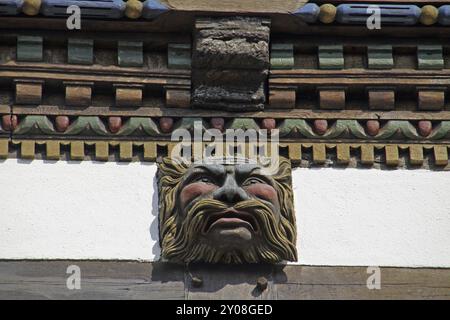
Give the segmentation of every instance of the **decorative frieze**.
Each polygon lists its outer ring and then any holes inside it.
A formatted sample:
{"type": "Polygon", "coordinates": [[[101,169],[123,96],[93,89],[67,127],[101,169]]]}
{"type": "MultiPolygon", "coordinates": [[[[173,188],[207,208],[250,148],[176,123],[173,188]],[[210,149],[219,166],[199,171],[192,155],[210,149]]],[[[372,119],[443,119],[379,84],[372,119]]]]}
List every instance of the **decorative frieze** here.
{"type": "MultiPolygon", "coordinates": [[[[393,167],[401,166],[413,168],[430,167],[447,170],[449,169],[449,154],[450,144],[420,144],[390,143],[386,144],[366,142],[362,143],[356,142],[350,144],[344,142],[330,143],[314,142],[280,142],[280,150],[285,150],[292,164],[306,166],[316,165],[321,166],[350,166],[363,165],[368,167],[378,165],[393,167]]],[[[156,161],[157,155],[166,156],[175,147],[173,143],[165,141],[149,141],[129,140],[125,141],[99,140],[61,140],[53,139],[49,140],[41,139],[36,140],[16,138],[12,140],[0,137],[0,158],[6,158],[12,155],[22,158],[31,159],[39,157],[51,160],[64,160],[65,149],[69,152],[68,157],[73,160],[78,160],[119,161],[156,161]],[[44,146],[44,153],[37,154],[37,146],[44,146]],[[93,153],[87,152],[93,148],[93,153]]]]}
{"type": "Polygon", "coordinates": [[[446,109],[446,89],[450,82],[447,78],[449,74],[448,70],[431,70],[427,71],[405,70],[364,70],[358,69],[336,70],[295,69],[297,70],[272,70],[269,79],[269,91],[289,90],[294,89],[297,94],[296,108],[305,109],[311,109],[316,107],[328,109],[356,108],[362,110],[369,108],[375,110],[411,110],[413,99],[417,100],[417,110],[426,110],[430,111],[446,109]],[[345,102],[343,89],[349,93],[349,101],[354,97],[358,97],[358,104],[355,106],[355,98],[350,105],[345,102]],[[313,100],[313,90],[325,93],[319,95],[319,103],[313,100]],[[334,87],[339,90],[328,90],[334,87]],[[362,97],[367,97],[363,101],[362,97]],[[418,94],[414,95],[417,90],[418,94]]]}
{"type": "Polygon", "coordinates": [[[262,129],[278,129],[280,139],[342,140],[363,141],[393,141],[444,142],[450,140],[450,120],[439,121],[421,120],[385,120],[323,119],[283,118],[277,121],[273,118],[234,118],[227,120],[220,118],[213,118],[209,119],[193,117],[176,118],[172,117],[124,117],[112,115],[108,116],[72,116],[20,115],[18,120],[17,114],[3,116],[2,130],[6,132],[12,131],[13,137],[24,136],[30,137],[37,136],[59,136],[60,138],[74,136],[84,136],[88,139],[97,136],[105,136],[119,138],[130,136],[158,138],[156,137],[167,138],[175,129],[193,130],[195,121],[200,123],[202,130],[210,128],[218,129],[225,134],[226,129],[239,130],[254,130],[258,132],[262,129]]]}

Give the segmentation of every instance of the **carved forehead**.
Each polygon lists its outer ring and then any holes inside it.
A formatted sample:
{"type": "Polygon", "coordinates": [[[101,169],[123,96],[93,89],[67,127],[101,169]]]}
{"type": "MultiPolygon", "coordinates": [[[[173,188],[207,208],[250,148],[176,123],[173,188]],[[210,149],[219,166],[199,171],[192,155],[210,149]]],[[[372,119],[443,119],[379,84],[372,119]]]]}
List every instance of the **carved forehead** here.
{"type": "Polygon", "coordinates": [[[208,163],[202,162],[204,163],[196,163],[187,171],[186,175],[190,175],[194,173],[201,172],[212,175],[217,176],[221,176],[229,174],[243,176],[261,172],[262,167],[259,165],[250,163],[230,164],[208,163]]]}

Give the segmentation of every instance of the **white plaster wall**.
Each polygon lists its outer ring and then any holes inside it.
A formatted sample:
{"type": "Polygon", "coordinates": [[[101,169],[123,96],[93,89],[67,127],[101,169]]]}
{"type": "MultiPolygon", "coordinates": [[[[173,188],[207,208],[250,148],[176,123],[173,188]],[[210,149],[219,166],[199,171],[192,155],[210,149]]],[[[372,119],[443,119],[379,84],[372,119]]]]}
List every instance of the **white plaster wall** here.
{"type": "Polygon", "coordinates": [[[293,175],[293,179],[297,217],[298,247],[300,263],[314,265],[338,265],[434,267],[450,267],[450,172],[438,172],[418,170],[336,169],[324,168],[322,169],[295,169],[293,175]]]}
{"type": "Polygon", "coordinates": [[[0,259],[123,259],[152,260],[159,255],[157,233],[156,206],[155,179],[156,165],[152,164],[100,162],[28,161],[9,159],[0,163],[0,259]]]}
{"type": "MultiPolygon", "coordinates": [[[[155,179],[156,165],[146,163],[116,163],[76,162],[28,161],[9,159],[0,163],[0,259],[119,259],[152,261],[159,259],[156,183],[155,179]]],[[[450,267],[450,172],[436,172],[423,170],[325,169],[296,169],[292,172],[297,216],[299,263],[313,265],[425,266],[450,267]]]]}

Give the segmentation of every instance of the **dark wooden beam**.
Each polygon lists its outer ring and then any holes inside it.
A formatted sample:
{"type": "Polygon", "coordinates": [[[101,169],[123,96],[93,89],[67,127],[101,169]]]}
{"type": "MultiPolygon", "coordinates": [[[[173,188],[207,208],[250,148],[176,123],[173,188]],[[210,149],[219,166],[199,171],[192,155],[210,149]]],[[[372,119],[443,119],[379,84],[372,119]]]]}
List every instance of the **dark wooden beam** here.
{"type": "Polygon", "coordinates": [[[254,266],[194,265],[187,270],[182,266],[163,263],[150,263],[107,261],[1,261],[0,266],[0,299],[450,299],[450,269],[418,268],[381,268],[381,289],[369,290],[366,285],[369,275],[366,267],[336,267],[290,266],[278,267],[259,265],[254,266]],[[66,270],[69,265],[78,265],[81,270],[81,290],[69,290],[66,285],[67,277],[66,270]],[[268,288],[261,293],[255,288],[258,277],[265,277],[268,281],[268,288]],[[200,277],[203,281],[202,287],[193,287],[191,276],[200,277]]]}

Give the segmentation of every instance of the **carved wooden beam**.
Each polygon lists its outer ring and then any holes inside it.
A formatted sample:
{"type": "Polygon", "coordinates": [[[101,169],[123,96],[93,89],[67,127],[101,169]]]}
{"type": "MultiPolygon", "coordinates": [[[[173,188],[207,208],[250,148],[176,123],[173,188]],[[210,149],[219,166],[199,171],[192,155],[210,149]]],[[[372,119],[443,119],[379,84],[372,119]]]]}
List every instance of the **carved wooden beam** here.
{"type": "Polygon", "coordinates": [[[225,18],[200,18],[196,20],[194,35],[194,44],[192,64],[192,102],[194,107],[244,111],[259,110],[263,108],[266,101],[265,86],[270,65],[269,52],[269,46],[270,20],[254,17],[227,17],[225,18]]]}

